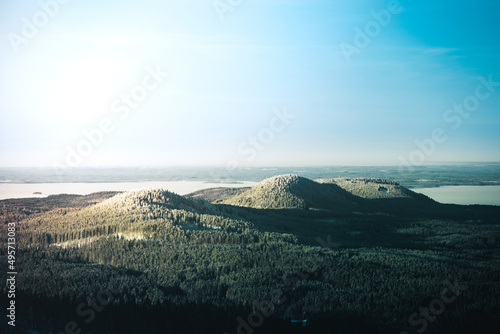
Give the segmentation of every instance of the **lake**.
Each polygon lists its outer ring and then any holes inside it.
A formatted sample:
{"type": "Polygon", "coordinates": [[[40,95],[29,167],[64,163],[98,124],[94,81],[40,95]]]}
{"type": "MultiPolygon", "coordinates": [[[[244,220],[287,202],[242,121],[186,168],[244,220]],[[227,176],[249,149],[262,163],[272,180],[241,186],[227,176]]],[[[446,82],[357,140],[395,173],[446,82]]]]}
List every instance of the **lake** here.
{"type": "Polygon", "coordinates": [[[0,199],[21,198],[46,197],[50,195],[63,194],[73,194],[84,195],[96,192],[105,191],[127,191],[145,188],[162,188],[178,194],[183,195],[199,190],[217,187],[246,187],[255,185],[256,182],[245,181],[230,183],[214,183],[199,181],[152,181],[150,182],[131,182],[109,183],[0,183],[0,199]]]}
{"type": "Polygon", "coordinates": [[[468,205],[471,204],[496,205],[500,205],[500,186],[442,186],[444,187],[433,188],[429,188],[411,189],[411,190],[425,195],[441,203],[458,204],[468,205]]]}
{"type": "MultiPolygon", "coordinates": [[[[251,181],[247,181],[227,183],[216,183],[201,181],[148,181],[146,182],[127,182],[105,183],[0,183],[0,199],[19,198],[42,197],[58,194],[75,194],[84,195],[101,191],[127,191],[144,188],[162,188],[183,195],[199,190],[217,187],[247,187],[255,185],[257,182],[251,181]],[[33,194],[36,192],[42,194],[33,194]]],[[[424,188],[410,189],[416,192],[424,194],[437,201],[442,203],[461,204],[466,205],[471,204],[500,205],[500,186],[444,186],[436,188],[424,188]]]]}

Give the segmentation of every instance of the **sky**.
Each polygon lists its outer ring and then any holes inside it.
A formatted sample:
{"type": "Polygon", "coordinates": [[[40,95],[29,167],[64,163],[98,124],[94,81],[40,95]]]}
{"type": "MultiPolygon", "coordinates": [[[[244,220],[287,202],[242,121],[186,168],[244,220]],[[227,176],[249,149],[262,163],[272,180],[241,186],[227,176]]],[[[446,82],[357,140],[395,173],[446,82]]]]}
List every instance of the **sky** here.
{"type": "Polygon", "coordinates": [[[378,1],[266,0],[101,1],[42,0],[38,1],[1,1],[0,9],[0,167],[173,166],[224,166],[231,168],[255,166],[382,165],[415,165],[458,162],[499,162],[500,158],[500,7],[499,1],[431,0],[378,1]]]}

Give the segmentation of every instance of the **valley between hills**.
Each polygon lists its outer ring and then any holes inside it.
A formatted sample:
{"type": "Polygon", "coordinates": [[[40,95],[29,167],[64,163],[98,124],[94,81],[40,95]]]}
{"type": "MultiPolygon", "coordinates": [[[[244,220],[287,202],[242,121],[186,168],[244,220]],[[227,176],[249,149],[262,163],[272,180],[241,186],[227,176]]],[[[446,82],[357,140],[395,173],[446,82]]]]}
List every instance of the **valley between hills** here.
{"type": "MultiPolygon", "coordinates": [[[[495,333],[500,319],[500,206],[466,206],[441,204],[389,180],[369,178],[308,179],[297,175],[281,175],[266,179],[251,188],[213,188],[181,196],[163,189],[146,189],[128,192],[106,192],[87,195],[58,195],[41,198],[0,200],[1,263],[9,262],[8,226],[15,226],[16,251],[16,331],[31,333],[389,333],[495,333]]],[[[2,286],[2,305],[7,305],[10,289],[9,284],[2,286]]],[[[13,327],[2,321],[2,333],[10,333],[13,327]]],[[[0,315],[5,319],[9,311],[2,307],[0,315]]],[[[7,281],[7,271],[3,270],[0,274],[7,281]]]]}

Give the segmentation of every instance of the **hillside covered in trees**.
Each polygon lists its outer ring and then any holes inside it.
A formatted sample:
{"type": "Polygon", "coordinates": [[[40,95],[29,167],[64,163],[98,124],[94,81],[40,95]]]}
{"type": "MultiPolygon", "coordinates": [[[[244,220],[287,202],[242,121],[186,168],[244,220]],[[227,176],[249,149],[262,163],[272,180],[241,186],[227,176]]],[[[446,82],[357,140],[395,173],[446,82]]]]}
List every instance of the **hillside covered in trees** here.
{"type": "MultiPolygon", "coordinates": [[[[293,174],[267,179],[249,189],[219,191],[214,189],[183,196],[161,189],[147,189],[125,193],[103,194],[85,199],[64,197],[50,209],[31,210],[15,201],[0,201],[2,214],[0,259],[5,264],[8,258],[6,240],[8,223],[16,222],[17,260],[16,295],[18,305],[16,331],[2,321],[2,332],[64,333],[69,331],[87,333],[383,333],[451,333],[476,331],[493,334],[500,318],[500,207],[442,205],[390,181],[377,179],[335,179],[313,181],[293,174]]],[[[2,286],[2,305],[6,305],[8,288],[2,286]]]]}

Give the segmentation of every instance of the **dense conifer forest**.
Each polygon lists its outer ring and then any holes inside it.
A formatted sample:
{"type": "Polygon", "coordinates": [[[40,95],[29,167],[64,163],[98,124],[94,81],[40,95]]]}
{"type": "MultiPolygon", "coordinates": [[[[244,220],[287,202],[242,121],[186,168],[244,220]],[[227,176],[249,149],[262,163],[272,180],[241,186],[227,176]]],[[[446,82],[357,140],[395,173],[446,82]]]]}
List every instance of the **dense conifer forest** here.
{"type": "MultiPolygon", "coordinates": [[[[292,174],[268,179],[249,189],[218,191],[213,190],[182,196],[160,189],[147,189],[124,193],[103,193],[85,197],[65,195],[34,201],[18,200],[0,201],[2,246],[0,250],[0,262],[8,261],[7,234],[9,223],[16,224],[16,299],[17,307],[15,331],[3,321],[2,333],[235,333],[446,333],[469,332],[494,333],[500,320],[500,213],[499,207],[442,205],[390,181],[377,179],[337,179],[313,181],[292,174]]],[[[2,286],[2,306],[7,304],[8,286],[2,286]]],[[[5,320],[5,306],[0,313],[5,320]]],[[[3,281],[7,272],[1,271],[3,281]]]]}

